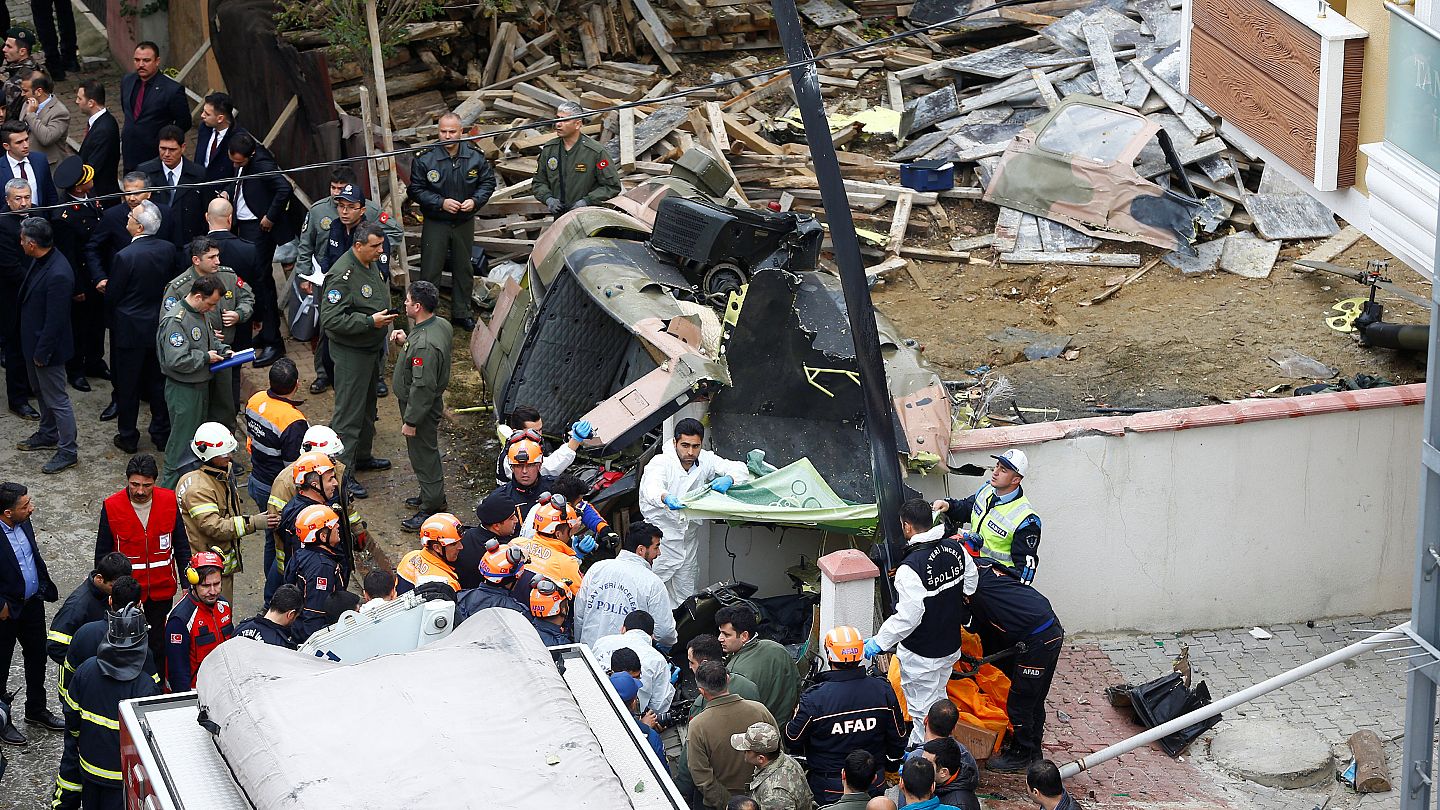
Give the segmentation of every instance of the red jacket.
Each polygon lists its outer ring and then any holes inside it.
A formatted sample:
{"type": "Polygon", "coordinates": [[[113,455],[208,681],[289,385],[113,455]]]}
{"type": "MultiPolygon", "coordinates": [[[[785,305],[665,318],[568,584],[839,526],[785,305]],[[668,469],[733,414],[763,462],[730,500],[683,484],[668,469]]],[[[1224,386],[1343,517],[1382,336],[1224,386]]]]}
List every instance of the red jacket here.
{"type": "Polygon", "coordinates": [[[197,602],[189,592],[171,611],[166,623],[166,666],[169,689],[173,692],[187,691],[194,688],[194,678],[204,658],[217,646],[235,635],[231,605],[221,597],[213,607],[197,602]]]}
{"type": "Polygon", "coordinates": [[[104,499],[96,546],[96,561],[113,550],[123,553],[132,561],[132,574],[142,587],[142,600],[170,602],[178,589],[177,571],[189,566],[190,549],[174,490],[155,487],[148,524],[142,526],[125,489],[104,499]]]}

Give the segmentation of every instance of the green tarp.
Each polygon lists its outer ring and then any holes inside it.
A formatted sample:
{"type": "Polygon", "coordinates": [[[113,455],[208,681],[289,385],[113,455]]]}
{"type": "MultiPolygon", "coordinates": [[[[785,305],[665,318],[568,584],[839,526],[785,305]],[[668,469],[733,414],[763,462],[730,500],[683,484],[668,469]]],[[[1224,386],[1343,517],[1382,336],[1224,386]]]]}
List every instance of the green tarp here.
{"type": "Polygon", "coordinates": [[[877,522],[877,510],[875,504],[858,504],[845,501],[835,494],[809,460],[804,458],[744,484],[737,484],[724,494],[707,489],[684,499],[687,516],[693,518],[812,527],[830,531],[858,534],[873,531],[877,522]]]}

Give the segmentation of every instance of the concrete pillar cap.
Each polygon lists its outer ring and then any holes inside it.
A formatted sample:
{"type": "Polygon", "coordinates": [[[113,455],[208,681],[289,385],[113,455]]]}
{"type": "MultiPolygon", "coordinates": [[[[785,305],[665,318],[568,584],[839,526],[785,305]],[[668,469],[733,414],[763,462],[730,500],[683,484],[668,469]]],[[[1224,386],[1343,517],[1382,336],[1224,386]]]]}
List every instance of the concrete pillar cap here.
{"type": "Polygon", "coordinates": [[[818,566],[823,576],[836,583],[878,578],[881,572],[865,553],[855,549],[844,549],[819,557],[818,566]]]}

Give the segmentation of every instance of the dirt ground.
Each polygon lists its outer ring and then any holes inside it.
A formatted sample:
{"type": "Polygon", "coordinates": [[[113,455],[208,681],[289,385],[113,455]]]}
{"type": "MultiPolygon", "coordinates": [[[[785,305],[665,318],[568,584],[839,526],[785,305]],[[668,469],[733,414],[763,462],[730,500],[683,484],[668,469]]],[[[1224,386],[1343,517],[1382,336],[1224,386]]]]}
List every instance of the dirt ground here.
{"type": "MultiPolygon", "coordinates": [[[[1085,308],[1079,305],[1135,271],[1112,268],[999,265],[992,250],[972,253],[973,264],[916,263],[927,285],[922,289],[903,276],[873,290],[875,304],[909,336],[925,345],[925,355],[949,379],[968,380],[966,372],[988,364],[1015,385],[1014,401],[1023,407],[1059,409],[1057,414],[1024,413],[1029,420],[1091,416],[1091,407],[1166,408],[1209,404],[1239,398],[1280,385],[1303,386],[1316,380],[1286,378],[1270,354],[1298,352],[1338,370],[1338,378],[1368,373],[1401,384],[1425,380],[1424,355],[1358,347],[1354,337],[1328,328],[1324,315],[1338,300],[1363,296],[1368,289],[1334,274],[1293,272],[1289,263],[1317,243],[1294,243],[1286,247],[1269,278],[1257,280],[1222,272],[1187,277],[1163,262],[1107,300],[1085,308]],[[991,339],[1008,327],[1070,337],[1075,359],[1025,360],[1022,344],[991,339]]],[[[1428,298],[1430,283],[1365,238],[1334,261],[1361,270],[1369,259],[1390,259],[1390,276],[1402,287],[1428,298]]],[[[1403,299],[1381,293],[1387,322],[1426,323],[1429,314],[1403,299]]],[[[995,215],[966,205],[954,236],[989,233],[995,215]]],[[[1142,267],[1160,252],[1143,248],[1142,267]]],[[[1120,252],[1129,247],[1104,245],[1099,249],[1120,252]]]]}

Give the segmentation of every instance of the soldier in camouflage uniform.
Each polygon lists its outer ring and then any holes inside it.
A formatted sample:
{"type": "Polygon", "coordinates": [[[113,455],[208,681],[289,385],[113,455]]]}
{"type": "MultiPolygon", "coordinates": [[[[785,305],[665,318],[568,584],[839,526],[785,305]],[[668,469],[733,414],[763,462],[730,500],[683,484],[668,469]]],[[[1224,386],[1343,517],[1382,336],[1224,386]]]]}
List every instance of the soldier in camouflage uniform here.
{"type": "MultiPolygon", "coordinates": [[[[605,148],[592,138],[581,133],[584,118],[572,118],[555,124],[557,138],[542,148],[532,186],[534,197],[548,207],[551,213],[557,216],[573,208],[595,204],[616,197],[621,191],[620,180],[605,148]]],[[[559,105],[556,113],[561,116],[575,116],[585,112],[579,105],[572,102],[559,105]]]]}
{"type": "Polygon", "coordinates": [[[3,87],[4,92],[5,114],[4,120],[19,120],[25,97],[21,84],[33,72],[41,68],[32,55],[35,42],[34,34],[25,29],[16,27],[8,30],[5,35],[4,52],[4,63],[0,70],[5,76],[3,87]]]}
{"type": "Polygon", "coordinates": [[[206,315],[218,306],[224,292],[223,283],[213,274],[193,280],[189,293],[173,308],[162,314],[157,331],[156,342],[160,365],[165,378],[165,400],[170,413],[171,431],[165,450],[165,460],[160,486],[173,489],[185,468],[194,467],[195,459],[189,448],[197,427],[207,421],[212,408],[209,394],[213,375],[208,366],[221,360],[229,350],[212,329],[206,315]]]}
{"type": "MultiPolygon", "coordinates": [[[[215,275],[225,287],[218,306],[205,315],[211,329],[222,334],[224,344],[234,346],[240,324],[248,324],[254,312],[255,298],[253,292],[233,270],[220,264],[220,244],[207,236],[199,236],[188,244],[192,266],[167,284],[162,302],[162,313],[171,311],[187,295],[195,279],[206,275],[215,275]]],[[[236,425],[235,415],[238,410],[239,375],[240,367],[236,366],[230,371],[213,377],[209,396],[217,405],[229,399],[234,407],[226,410],[225,417],[216,419],[233,431],[236,425]]]]}
{"type": "Polygon", "coordinates": [[[795,759],[780,750],[780,737],[776,726],[761,722],[751,725],[745,733],[731,735],[731,745],[735,750],[744,752],[745,760],[758,769],[749,784],[749,794],[759,805],[762,810],[813,810],[815,806],[812,793],[803,769],[795,759]]]}
{"type": "Polygon", "coordinates": [[[391,336],[403,346],[393,370],[393,385],[400,407],[409,458],[420,486],[419,511],[400,525],[408,531],[418,532],[428,516],[448,510],[441,456],[438,445],[438,426],[443,407],[443,396],[450,378],[453,329],[449,322],[434,316],[439,303],[439,292],[429,281],[411,282],[405,301],[405,312],[415,326],[407,333],[396,329],[391,336]]]}
{"type": "Polygon", "coordinates": [[[340,457],[347,467],[355,471],[389,469],[390,461],[372,456],[378,373],[377,356],[384,353],[386,332],[399,314],[389,311],[389,288],[381,273],[378,258],[385,245],[384,232],[378,224],[367,224],[354,230],[352,247],[330,268],[322,294],[321,324],[327,338],[335,369],[335,401],[330,425],[341,438],[344,448],[340,457]]]}

